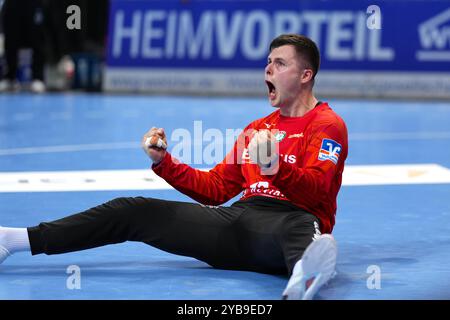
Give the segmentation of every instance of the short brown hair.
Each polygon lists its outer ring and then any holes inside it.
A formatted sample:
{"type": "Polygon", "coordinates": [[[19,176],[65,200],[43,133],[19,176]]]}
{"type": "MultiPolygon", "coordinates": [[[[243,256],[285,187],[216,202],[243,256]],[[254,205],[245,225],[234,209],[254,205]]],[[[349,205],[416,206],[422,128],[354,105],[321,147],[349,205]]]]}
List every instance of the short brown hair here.
{"type": "Polygon", "coordinates": [[[313,80],[319,69],[320,63],[320,55],[319,50],[316,44],[312,40],[305,36],[296,34],[283,34],[273,39],[270,45],[270,52],[274,49],[286,45],[293,45],[298,55],[305,60],[308,65],[307,67],[311,68],[313,71],[313,80]]]}

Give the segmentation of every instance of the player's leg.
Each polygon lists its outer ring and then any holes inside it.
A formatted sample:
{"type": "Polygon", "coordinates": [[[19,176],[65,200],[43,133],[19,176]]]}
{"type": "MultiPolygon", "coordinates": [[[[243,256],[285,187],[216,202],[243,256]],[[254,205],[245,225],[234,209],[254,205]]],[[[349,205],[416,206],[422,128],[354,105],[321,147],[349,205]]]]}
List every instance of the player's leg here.
{"type": "Polygon", "coordinates": [[[278,273],[291,274],[295,264],[301,257],[307,246],[311,243],[316,231],[315,224],[317,220],[313,215],[302,211],[295,211],[285,208],[267,206],[265,207],[252,205],[240,216],[236,224],[236,231],[239,236],[240,249],[247,258],[253,270],[268,273],[278,273]]]}
{"type": "Polygon", "coordinates": [[[290,278],[283,294],[283,299],[301,299],[308,300],[312,299],[319,289],[323,285],[334,275],[337,255],[337,247],[334,238],[330,235],[321,235],[319,229],[319,223],[317,218],[310,214],[305,212],[300,211],[291,215],[286,221],[283,228],[282,237],[280,238],[289,271],[290,278]]]}
{"type": "Polygon", "coordinates": [[[167,202],[167,210],[172,215],[171,222],[165,229],[164,233],[156,239],[152,238],[141,239],[148,244],[168,252],[180,255],[189,256],[203,261],[214,267],[224,269],[242,269],[243,262],[243,258],[239,249],[238,240],[234,231],[233,226],[236,221],[244,210],[239,207],[206,206],[197,204],[178,202],[167,202]]]}
{"type": "Polygon", "coordinates": [[[268,273],[287,273],[291,277],[283,294],[285,299],[310,299],[325,282],[329,280],[334,271],[336,259],[336,244],[330,235],[324,236],[320,235],[318,219],[313,215],[299,209],[288,211],[272,207],[252,206],[241,215],[236,224],[236,229],[239,236],[240,251],[247,259],[246,264],[249,270],[268,273]]]}
{"type": "MultiPolygon", "coordinates": [[[[118,198],[80,213],[50,222],[44,222],[26,229],[32,254],[44,253],[49,254],[54,254],[77,251],[127,241],[141,241],[170,252],[194,257],[204,261],[214,263],[217,252],[217,244],[225,238],[231,242],[232,234],[227,231],[229,226],[242,210],[238,208],[226,208],[222,207],[212,208],[196,204],[139,197],[137,198],[118,198]]],[[[12,253],[11,244],[15,240],[10,228],[0,228],[0,247],[6,248],[6,256],[12,253]]]]}

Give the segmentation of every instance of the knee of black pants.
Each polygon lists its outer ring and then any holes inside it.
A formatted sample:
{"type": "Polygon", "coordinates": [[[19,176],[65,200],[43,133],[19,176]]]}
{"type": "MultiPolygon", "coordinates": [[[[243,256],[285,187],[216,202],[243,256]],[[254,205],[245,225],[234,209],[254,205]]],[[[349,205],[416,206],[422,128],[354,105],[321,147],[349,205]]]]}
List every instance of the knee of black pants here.
{"type": "Polygon", "coordinates": [[[136,203],[135,199],[140,199],[140,197],[119,197],[117,198],[116,198],[106,202],[105,205],[108,205],[113,207],[117,209],[122,208],[126,208],[136,203]]]}
{"type": "Polygon", "coordinates": [[[153,243],[158,241],[163,235],[168,226],[172,220],[173,215],[173,211],[169,209],[168,201],[153,198],[135,197],[130,198],[123,197],[117,198],[106,204],[114,208],[113,212],[121,219],[122,223],[127,225],[128,233],[127,240],[136,241],[142,241],[148,243],[153,243]]]}
{"type": "Polygon", "coordinates": [[[140,197],[120,197],[109,201],[98,207],[97,208],[101,209],[105,209],[113,215],[124,215],[129,216],[145,212],[149,205],[153,203],[156,199],[140,197]]]}

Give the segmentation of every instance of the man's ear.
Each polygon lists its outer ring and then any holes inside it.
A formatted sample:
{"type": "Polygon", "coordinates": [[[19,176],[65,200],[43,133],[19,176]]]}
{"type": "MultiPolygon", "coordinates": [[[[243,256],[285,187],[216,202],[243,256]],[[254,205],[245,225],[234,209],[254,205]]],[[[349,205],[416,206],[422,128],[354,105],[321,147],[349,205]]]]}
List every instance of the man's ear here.
{"type": "Polygon", "coordinates": [[[304,69],[301,74],[301,83],[303,84],[308,82],[312,80],[313,76],[313,72],[312,69],[304,69]]]}

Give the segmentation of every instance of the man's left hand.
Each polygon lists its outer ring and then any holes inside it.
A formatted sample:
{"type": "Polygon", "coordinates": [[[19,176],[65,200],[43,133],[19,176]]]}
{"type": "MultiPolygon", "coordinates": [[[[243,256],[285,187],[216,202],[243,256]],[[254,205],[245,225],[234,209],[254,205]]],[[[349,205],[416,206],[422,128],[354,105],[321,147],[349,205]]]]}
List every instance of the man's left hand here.
{"type": "Polygon", "coordinates": [[[257,130],[248,145],[249,156],[253,163],[259,164],[263,174],[275,174],[278,167],[278,152],[279,144],[276,140],[274,134],[269,130],[257,130]]]}

